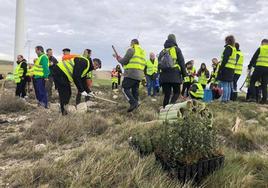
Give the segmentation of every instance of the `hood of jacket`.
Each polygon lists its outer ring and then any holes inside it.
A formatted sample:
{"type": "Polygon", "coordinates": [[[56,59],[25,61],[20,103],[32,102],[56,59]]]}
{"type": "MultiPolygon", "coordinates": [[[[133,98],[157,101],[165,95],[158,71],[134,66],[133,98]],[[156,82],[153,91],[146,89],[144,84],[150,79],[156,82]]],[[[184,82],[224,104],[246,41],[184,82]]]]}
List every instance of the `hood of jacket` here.
{"type": "Polygon", "coordinates": [[[167,39],[164,44],[164,48],[170,48],[174,46],[178,46],[175,40],[169,39],[167,39]]]}

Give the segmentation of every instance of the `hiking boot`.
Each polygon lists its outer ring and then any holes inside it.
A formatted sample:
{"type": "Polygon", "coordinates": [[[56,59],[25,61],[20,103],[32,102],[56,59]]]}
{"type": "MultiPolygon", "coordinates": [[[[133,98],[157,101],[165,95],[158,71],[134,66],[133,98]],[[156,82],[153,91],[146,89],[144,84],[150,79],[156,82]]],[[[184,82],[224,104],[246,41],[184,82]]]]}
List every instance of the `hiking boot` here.
{"type": "Polygon", "coordinates": [[[139,104],[135,104],[131,105],[127,111],[129,113],[133,111],[134,110],[139,107],[139,104]]]}

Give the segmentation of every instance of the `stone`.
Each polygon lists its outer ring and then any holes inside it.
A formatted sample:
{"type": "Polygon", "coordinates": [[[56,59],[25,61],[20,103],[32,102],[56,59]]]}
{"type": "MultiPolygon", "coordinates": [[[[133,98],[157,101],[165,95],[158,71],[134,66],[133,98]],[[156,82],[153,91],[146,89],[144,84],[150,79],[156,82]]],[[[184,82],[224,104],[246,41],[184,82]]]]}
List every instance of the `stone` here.
{"type": "Polygon", "coordinates": [[[50,106],[50,110],[55,111],[60,111],[60,104],[58,103],[51,103],[50,106]]]}
{"type": "Polygon", "coordinates": [[[76,111],[76,107],[72,105],[66,105],[65,108],[68,114],[69,113],[75,113],[76,111]]]}
{"type": "Polygon", "coordinates": [[[251,119],[244,122],[247,124],[258,124],[259,122],[259,121],[255,119],[251,119]]]}
{"type": "Polygon", "coordinates": [[[35,150],[39,152],[41,152],[45,151],[47,147],[46,146],[45,144],[37,144],[39,145],[35,145],[35,150]]]}
{"type": "Polygon", "coordinates": [[[84,102],[77,105],[77,112],[79,113],[83,113],[87,112],[87,104],[88,103],[84,102]]]}
{"type": "Polygon", "coordinates": [[[87,107],[92,107],[97,105],[97,102],[89,101],[86,102],[87,107]]]}

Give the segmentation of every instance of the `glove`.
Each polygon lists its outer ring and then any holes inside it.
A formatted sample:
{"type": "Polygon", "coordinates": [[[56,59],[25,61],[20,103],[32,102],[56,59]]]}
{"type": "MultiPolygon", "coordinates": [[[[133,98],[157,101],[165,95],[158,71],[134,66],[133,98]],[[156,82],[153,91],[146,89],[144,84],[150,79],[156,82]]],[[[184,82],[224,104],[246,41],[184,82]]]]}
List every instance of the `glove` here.
{"type": "Polygon", "coordinates": [[[92,93],[94,92],[89,92],[88,95],[90,97],[94,97],[96,96],[92,93]]]}
{"type": "Polygon", "coordinates": [[[85,91],[84,91],[80,94],[83,96],[88,96],[88,93],[85,91]]]}

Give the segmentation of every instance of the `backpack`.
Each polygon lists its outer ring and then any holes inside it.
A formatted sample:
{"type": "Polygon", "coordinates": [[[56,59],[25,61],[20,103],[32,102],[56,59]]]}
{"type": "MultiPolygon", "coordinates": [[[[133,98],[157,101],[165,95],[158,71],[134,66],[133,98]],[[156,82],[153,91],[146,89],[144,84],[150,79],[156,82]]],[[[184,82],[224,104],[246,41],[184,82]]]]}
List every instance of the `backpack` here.
{"type": "Polygon", "coordinates": [[[161,70],[165,70],[170,69],[174,67],[174,61],[171,56],[169,52],[170,51],[165,49],[161,52],[163,52],[163,56],[160,58],[159,63],[159,67],[161,70]]]}

